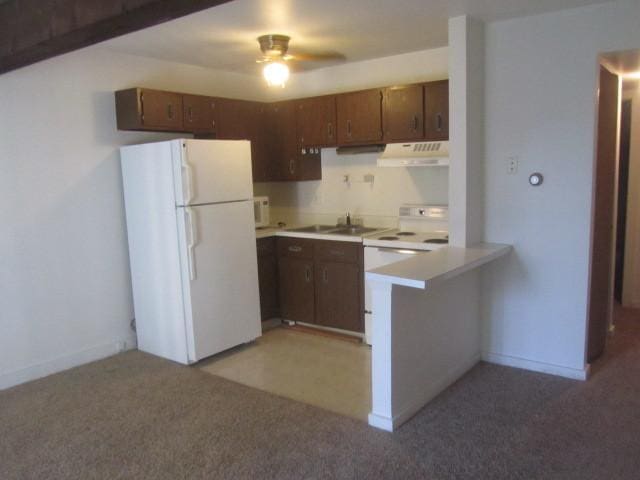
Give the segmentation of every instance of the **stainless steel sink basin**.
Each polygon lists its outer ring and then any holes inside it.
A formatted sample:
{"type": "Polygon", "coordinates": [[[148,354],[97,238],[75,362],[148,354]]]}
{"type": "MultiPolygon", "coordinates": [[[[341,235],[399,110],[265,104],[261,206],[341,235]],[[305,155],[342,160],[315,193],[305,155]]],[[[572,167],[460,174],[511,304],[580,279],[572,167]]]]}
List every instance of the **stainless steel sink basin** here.
{"type": "Polygon", "coordinates": [[[286,231],[302,233],[326,233],[337,228],[335,225],[311,225],[311,226],[287,229],[286,231]]]}
{"type": "Polygon", "coordinates": [[[365,227],[359,226],[351,226],[349,227],[344,227],[331,231],[332,234],[345,235],[359,235],[373,232],[379,230],[378,228],[365,227]]]}

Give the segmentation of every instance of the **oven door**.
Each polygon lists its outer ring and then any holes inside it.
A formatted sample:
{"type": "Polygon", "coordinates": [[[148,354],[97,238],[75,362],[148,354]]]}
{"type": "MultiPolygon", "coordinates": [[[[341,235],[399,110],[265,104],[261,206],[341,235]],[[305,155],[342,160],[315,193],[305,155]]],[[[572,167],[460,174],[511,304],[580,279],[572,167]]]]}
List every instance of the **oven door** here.
{"type": "MultiPolygon", "coordinates": [[[[417,250],[397,248],[365,246],[364,251],[364,269],[367,271],[404,260],[414,255],[428,254],[428,250],[417,250]]],[[[372,306],[371,290],[369,286],[369,282],[365,279],[365,342],[371,346],[372,306]]]]}

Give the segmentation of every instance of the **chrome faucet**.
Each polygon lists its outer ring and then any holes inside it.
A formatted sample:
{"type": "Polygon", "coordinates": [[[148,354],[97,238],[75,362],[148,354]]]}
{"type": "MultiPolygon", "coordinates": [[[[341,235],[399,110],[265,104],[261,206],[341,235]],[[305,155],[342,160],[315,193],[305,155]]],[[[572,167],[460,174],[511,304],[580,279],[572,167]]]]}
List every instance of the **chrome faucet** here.
{"type": "Polygon", "coordinates": [[[351,226],[351,217],[350,212],[347,212],[346,217],[346,224],[347,226],[351,226]]]}

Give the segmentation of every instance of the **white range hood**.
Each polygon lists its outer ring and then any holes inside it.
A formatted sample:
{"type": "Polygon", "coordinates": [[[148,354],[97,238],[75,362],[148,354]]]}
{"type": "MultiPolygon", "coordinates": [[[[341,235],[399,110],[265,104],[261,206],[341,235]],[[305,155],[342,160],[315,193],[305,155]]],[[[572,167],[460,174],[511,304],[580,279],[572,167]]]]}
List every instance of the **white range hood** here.
{"type": "Polygon", "coordinates": [[[439,141],[437,142],[423,142],[407,143],[387,144],[384,151],[377,161],[377,166],[382,167],[416,167],[439,166],[449,166],[449,141],[439,141]]]}

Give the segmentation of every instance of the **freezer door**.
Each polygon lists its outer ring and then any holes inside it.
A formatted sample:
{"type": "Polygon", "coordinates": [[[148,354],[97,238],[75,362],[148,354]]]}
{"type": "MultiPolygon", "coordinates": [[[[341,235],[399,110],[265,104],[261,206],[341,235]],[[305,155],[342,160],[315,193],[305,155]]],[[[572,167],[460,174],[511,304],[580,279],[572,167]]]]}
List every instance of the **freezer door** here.
{"type": "Polygon", "coordinates": [[[180,206],[189,205],[197,205],[251,199],[253,195],[250,142],[243,140],[197,140],[183,139],[175,141],[174,147],[174,172],[176,196],[176,205],[180,206]]]}
{"type": "Polygon", "coordinates": [[[185,302],[185,313],[190,363],[244,343],[251,341],[261,335],[255,231],[253,224],[253,201],[243,201],[223,204],[216,204],[179,208],[181,255],[183,285],[185,302]]]}

